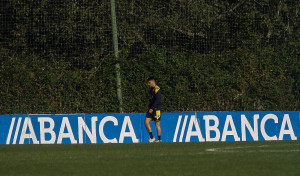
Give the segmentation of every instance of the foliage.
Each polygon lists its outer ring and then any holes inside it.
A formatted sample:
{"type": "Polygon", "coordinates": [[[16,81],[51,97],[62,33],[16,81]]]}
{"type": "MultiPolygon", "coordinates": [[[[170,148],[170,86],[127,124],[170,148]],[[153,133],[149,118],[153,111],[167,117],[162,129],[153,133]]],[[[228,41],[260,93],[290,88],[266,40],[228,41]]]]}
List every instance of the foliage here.
{"type": "Polygon", "coordinates": [[[121,64],[124,107],[126,112],[145,112],[148,101],[148,89],[145,81],[148,76],[155,76],[163,92],[163,111],[222,111],[271,110],[299,110],[300,102],[300,14],[300,1],[282,0],[263,0],[259,1],[227,0],[208,1],[204,0],[168,0],[163,1],[147,0],[142,1],[116,0],[120,57],[119,61],[112,58],[112,38],[109,1],[79,0],[32,0],[22,1],[14,0],[1,2],[1,3],[0,23],[4,25],[0,28],[0,113],[55,113],[118,112],[118,104],[116,94],[114,65],[117,61],[121,64]]]}

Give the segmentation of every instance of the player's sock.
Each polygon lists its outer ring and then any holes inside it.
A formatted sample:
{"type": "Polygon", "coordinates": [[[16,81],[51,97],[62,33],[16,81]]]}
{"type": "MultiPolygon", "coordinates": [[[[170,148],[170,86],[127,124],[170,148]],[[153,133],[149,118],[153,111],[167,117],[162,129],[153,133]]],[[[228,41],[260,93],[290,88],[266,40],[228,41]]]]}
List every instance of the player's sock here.
{"type": "Polygon", "coordinates": [[[161,140],[161,136],[158,136],[158,140],[161,140]]]}
{"type": "Polygon", "coordinates": [[[150,138],[153,139],[153,135],[152,132],[149,132],[150,138]]]}

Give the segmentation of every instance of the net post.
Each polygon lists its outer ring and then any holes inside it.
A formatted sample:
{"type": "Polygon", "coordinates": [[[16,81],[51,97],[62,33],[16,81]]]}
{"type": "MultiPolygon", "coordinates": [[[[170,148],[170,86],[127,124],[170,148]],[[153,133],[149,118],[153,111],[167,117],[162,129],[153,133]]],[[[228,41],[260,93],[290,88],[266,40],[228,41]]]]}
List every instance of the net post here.
{"type": "Polygon", "coordinates": [[[112,30],[113,44],[114,52],[114,56],[117,61],[115,65],[116,80],[117,88],[117,95],[119,103],[119,112],[122,113],[123,111],[122,91],[121,86],[121,82],[120,65],[118,59],[119,58],[118,49],[117,27],[116,18],[115,1],[116,0],[110,0],[111,8],[111,12],[112,30]]]}

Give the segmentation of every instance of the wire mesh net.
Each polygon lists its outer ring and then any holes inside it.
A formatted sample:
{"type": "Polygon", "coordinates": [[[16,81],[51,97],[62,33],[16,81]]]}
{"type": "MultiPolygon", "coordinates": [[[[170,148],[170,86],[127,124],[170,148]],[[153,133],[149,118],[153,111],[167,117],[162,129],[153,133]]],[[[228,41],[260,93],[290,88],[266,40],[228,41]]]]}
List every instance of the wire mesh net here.
{"type": "Polygon", "coordinates": [[[119,54],[119,59],[113,58],[113,50],[110,0],[2,0],[0,8],[0,113],[50,113],[117,112],[119,106],[117,97],[114,64],[121,63],[122,87],[125,112],[143,112],[147,106],[148,93],[145,81],[149,75],[156,77],[163,90],[165,111],[241,110],[297,110],[299,106],[300,79],[299,72],[300,1],[292,0],[263,0],[259,1],[235,0],[163,0],[117,0],[116,5],[119,54]]]}

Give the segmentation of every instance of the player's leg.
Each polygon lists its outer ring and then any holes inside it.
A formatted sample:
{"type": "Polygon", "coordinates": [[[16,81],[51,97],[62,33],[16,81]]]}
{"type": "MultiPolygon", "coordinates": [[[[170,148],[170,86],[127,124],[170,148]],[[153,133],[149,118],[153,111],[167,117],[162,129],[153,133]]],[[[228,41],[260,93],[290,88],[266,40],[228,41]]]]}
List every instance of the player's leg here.
{"type": "Polygon", "coordinates": [[[160,127],[161,114],[160,110],[157,110],[155,113],[155,123],[157,131],[158,138],[158,142],[161,142],[161,125],[160,127]]]}
{"type": "Polygon", "coordinates": [[[161,130],[160,121],[158,120],[156,121],[155,122],[156,127],[157,131],[158,137],[158,142],[161,142],[161,130]]]}
{"type": "Polygon", "coordinates": [[[148,112],[144,122],[147,130],[149,134],[150,138],[149,142],[154,142],[155,140],[154,136],[153,138],[152,130],[150,124],[150,123],[152,119],[151,116],[150,118],[148,112]]]}
{"type": "Polygon", "coordinates": [[[152,130],[150,124],[150,123],[152,119],[148,117],[146,117],[145,120],[145,125],[148,132],[148,133],[152,132],[152,130]]]}

